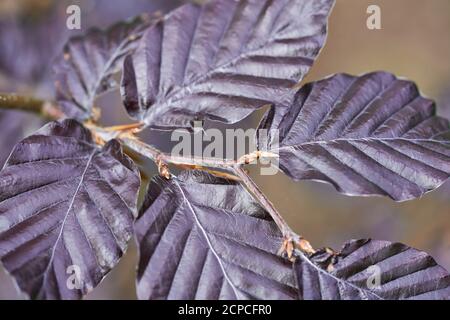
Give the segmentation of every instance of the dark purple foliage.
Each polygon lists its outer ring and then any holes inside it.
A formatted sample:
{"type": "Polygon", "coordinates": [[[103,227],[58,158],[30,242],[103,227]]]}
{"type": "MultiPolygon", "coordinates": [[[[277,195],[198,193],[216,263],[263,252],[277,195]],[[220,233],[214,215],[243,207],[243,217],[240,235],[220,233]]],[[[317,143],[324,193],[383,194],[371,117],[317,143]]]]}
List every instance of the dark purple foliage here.
{"type": "Polygon", "coordinates": [[[281,234],[264,209],[255,202],[252,197],[241,185],[203,173],[194,171],[183,173],[170,181],[157,177],[151,183],[142,214],[136,224],[136,235],[140,253],[137,286],[138,298],[143,299],[292,299],[296,297],[295,281],[289,262],[276,254],[282,242],[281,234]]]}
{"type": "Polygon", "coordinates": [[[292,98],[292,87],[306,75],[325,41],[327,20],[333,0],[309,0],[245,1],[211,0],[202,6],[187,4],[172,12],[146,31],[136,52],[125,60],[122,88],[124,103],[130,115],[143,120],[148,126],[160,128],[188,127],[194,119],[208,118],[229,123],[234,123],[246,117],[257,108],[267,104],[276,103],[289,104],[292,98]]]}
{"type": "MultiPolygon", "coordinates": [[[[30,5],[18,4],[24,8],[17,15],[2,13],[0,19],[0,73],[8,79],[7,87],[0,87],[0,92],[15,91],[25,85],[34,90],[39,91],[41,95],[49,95],[49,85],[51,78],[51,68],[53,60],[60,51],[65,41],[72,35],[80,32],[77,30],[67,30],[65,8],[73,2],[57,0],[54,4],[30,5]]],[[[156,10],[168,10],[181,2],[177,0],[165,0],[151,1],[131,0],[127,1],[113,0],[84,0],[79,2],[83,10],[82,23],[83,29],[93,25],[102,26],[110,24],[120,19],[124,19],[145,12],[150,12],[156,10]],[[100,16],[95,13],[100,10],[104,13],[100,16]],[[89,7],[93,11],[86,11],[89,7]]],[[[0,139],[0,168],[2,167],[14,145],[28,134],[42,126],[44,122],[36,117],[18,112],[0,111],[0,125],[2,132],[0,139]]],[[[77,105],[71,104],[64,109],[70,114],[80,114],[84,117],[81,111],[75,110],[77,105]]],[[[86,82],[97,80],[95,65],[88,71],[92,73],[92,79],[86,79],[86,82]]],[[[76,98],[67,93],[75,102],[86,98],[86,93],[81,90],[81,95],[76,98]]],[[[98,49],[103,49],[106,43],[88,52],[98,54],[98,49]]],[[[98,37],[113,43],[115,39],[107,39],[107,34],[98,37]]],[[[117,71],[117,65],[112,65],[106,72],[117,71]]],[[[66,84],[70,87],[80,85],[80,83],[66,84]]],[[[110,61],[119,64],[120,59],[110,61]]],[[[73,72],[73,67],[65,66],[73,72]]]]}
{"type": "Polygon", "coordinates": [[[67,116],[83,120],[90,118],[95,99],[98,95],[115,88],[116,84],[112,76],[120,70],[124,57],[134,50],[143,32],[154,18],[144,15],[125,22],[118,23],[104,31],[95,28],[88,31],[85,35],[72,38],[65,46],[62,54],[58,57],[55,67],[55,82],[57,99],[64,112],[67,116]]]}
{"type": "Polygon", "coordinates": [[[67,6],[75,3],[69,0],[52,0],[40,5],[34,5],[30,2],[27,6],[20,3],[24,8],[18,15],[4,14],[0,18],[0,72],[7,74],[8,79],[13,79],[19,83],[24,83],[35,86],[39,86],[49,81],[52,62],[56,57],[69,37],[82,33],[93,26],[104,27],[122,19],[127,19],[140,14],[149,13],[158,10],[164,12],[182,3],[181,0],[92,0],[84,0],[78,1],[83,13],[82,18],[82,30],[68,30],[66,26],[67,15],[66,10],[67,6]]]}
{"type": "Polygon", "coordinates": [[[279,129],[279,145],[276,139],[259,144],[261,149],[279,153],[281,170],[296,180],[308,179],[324,181],[332,184],[341,192],[350,195],[385,195],[399,201],[407,200],[419,197],[428,191],[435,189],[448,179],[450,172],[450,128],[448,120],[436,116],[434,102],[421,96],[416,86],[411,82],[399,79],[391,74],[383,72],[376,72],[357,77],[344,74],[339,74],[320,81],[308,84],[297,92],[294,103],[290,107],[278,106],[271,109],[260,124],[260,129],[279,129]]]}
{"type": "MultiPolygon", "coordinates": [[[[273,134],[267,142],[258,136],[259,150],[279,153],[281,169],[294,180],[311,179],[330,183],[347,195],[385,195],[399,201],[413,199],[441,185],[450,175],[450,129],[448,120],[436,116],[434,103],[420,95],[415,85],[385,72],[370,73],[358,77],[340,74],[306,85],[297,92],[291,88],[305,76],[325,42],[328,15],[334,0],[211,0],[202,5],[188,4],[161,18],[152,15],[118,23],[105,30],[93,29],[69,41],[55,64],[57,99],[67,116],[87,121],[83,124],[73,119],[54,121],[17,144],[0,175],[0,260],[27,297],[41,299],[78,299],[93,289],[118,262],[135,231],[140,257],[137,273],[137,293],[141,299],[450,299],[450,275],[427,254],[398,243],[369,240],[351,240],[337,253],[330,249],[300,251],[302,242],[289,249],[297,235],[285,231],[276,210],[235,165],[226,169],[240,175],[241,181],[229,180],[205,172],[193,171],[154,177],[148,186],[139,179],[148,172],[146,155],[157,164],[162,173],[168,169],[159,153],[138,143],[147,153],[140,153],[125,144],[133,138],[131,131],[101,128],[93,119],[95,98],[115,86],[113,76],[123,68],[121,91],[127,112],[152,128],[188,127],[195,119],[210,119],[230,123],[238,122],[263,105],[272,105],[258,128],[279,130],[279,145],[273,134]],[[142,206],[138,208],[138,192],[146,197],[142,206]],[[125,153],[132,154],[135,163],[125,153]]],[[[46,78],[49,59],[55,49],[54,41],[65,36],[64,32],[44,41],[46,32],[60,20],[53,16],[36,30],[36,40],[30,40],[28,34],[18,38],[18,46],[31,47],[35,51],[23,66],[13,59],[16,46],[0,51],[0,70],[9,72],[13,78],[27,83],[46,78]]],[[[26,133],[16,125],[12,114],[1,112],[0,123],[5,133],[19,139],[26,133]]],[[[19,25],[0,22],[0,43],[19,36],[19,25]]],[[[127,12],[128,5],[121,3],[111,16],[127,12]]],[[[1,151],[13,147],[5,142],[1,146],[1,151]]]]}
{"type": "Polygon", "coordinates": [[[311,256],[296,251],[297,259],[293,266],[290,261],[277,255],[277,251],[284,240],[269,216],[238,183],[221,179],[196,171],[182,174],[169,181],[159,177],[152,181],[142,213],[136,224],[136,233],[140,254],[138,273],[138,297],[143,299],[328,299],[441,299],[450,297],[450,275],[427,254],[398,243],[369,240],[353,240],[345,244],[342,250],[337,254],[329,249],[321,249],[311,256]],[[379,271],[379,284],[370,279],[379,271]]]}
{"type": "Polygon", "coordinates": [[[123,154],[119,143],[113,140],[102,148],[97,147],[92,140],[90,132],[75,120],[64,120],[60,122],[52,122],[18,144],[14,149],[5,167],[0,174],[0,256],[4,266],[15,279],[20,289],[32,298],[49,299],[69,299],[78,298],[93,289],[116,264],[126,248],[133,231],[132,224],[137,211],[136,201],[140,180],[138,171],[129,158],[123,154]],[[81,271],[79,289],[71,289],[67,286],[69,266],[77,266],[81,271]]]}
{"type": "Polygon", "coordinates": [[[440,266],[427,254],[399,243],[365,239],[348,241],[337,256],[325,249],[317,252],[309,259],[303,255],[295,262],[294,266],[299,288],[299,297],[303,299],[324,300],[383,300],[412,299],[438,300],[450,298],[450,274],[440,266]]]}

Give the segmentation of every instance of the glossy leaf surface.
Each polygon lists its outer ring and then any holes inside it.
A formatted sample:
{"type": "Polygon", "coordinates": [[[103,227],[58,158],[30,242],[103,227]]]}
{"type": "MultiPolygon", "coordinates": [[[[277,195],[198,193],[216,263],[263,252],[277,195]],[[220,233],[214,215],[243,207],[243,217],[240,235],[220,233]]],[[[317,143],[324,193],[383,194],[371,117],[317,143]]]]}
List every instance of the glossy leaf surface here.
{"type": "Polygon", "coordinates": [[[325,42],[327,19],[332,6],[333,0],[241,0],[237,1],[223,0],[212,0],[203,5],[187,4],[172,12],[146,31],[137,50],[125,59],[122,92],[124,102],[129,114],[146,122],[149,127],[160,128],[189,127],[191,121],[207,118],[228,123],[234,123],[244,118],[261,106],[272,103],[289,104],[292,98],[292,87],[305,76],[325,42]]]}
{"type": "Polygon", "coordinates": [[[309,259],[301,256],[294,266],[299,287],[299,295],[300,299],[327,300],[378,300],[417,299],[433,300],[450,299],[450,276],[448,272],[437,264],[432,257],[425,253],[399,243],[362,239],[364,240],[353,240],[346,243],[338,256],[334,256],[325,250],[321,250],[309,259]]]}
{"type": "Polygon", "coordinates": [[[308,84],[298,91],[294,102],[290,108],[272,108],[261,122],[260,129],[278,130],[278,140],[274,131],[268,141],[259,141],[260,149],[279,153],[281,169],[292,178],[324,181],[332,184],[341,192],[350,195],[386,195],[398,201],[416,198],[444,183],[450,174],[450,128],[448,120],[436,116],[434,102],[421,96],[417,88],[412,82],[397,78],[391,74],[383,72],[376,72],[357,77],[344,74],[339,74],[320,81],[308,84]]]}
{"type": "Polygon", "coordinates": [[[72,38],[66,45],[62,54],[57,60],[54,68],[57,97],[59,103],[67,116],[83,120],[90,117],[95,98],[101,94],[116,87],[116,83],[112,76],[120,70],[124,57],[134,49],[145,29],[150,24],[151,18],[144,15],[127,22],[118,23],[103,31],[97,28],[90,29],[85,35],[72,38]]]}
{"type": "Polygon", "coordinates": [[[15,279],[19,288],[31,298],[48,299],[75,299],[92,290],[117,263],[125,250],[133,231],[133,223],[136,212],[137,193],[140,182],[139,173],[129,158],[122,153],[119,142],[112,140],[101,149],[93,144],[90,132],[75,120],[65,120],[60,122],[52,122],[16,145],[5,167],[0,173],[0,257],[5,268],[15,279]]]}
{"type": "Polygon", "coordinates": [[[264,211],[239,184],[194,171],[182,175],[169,181],[158,177],[152,181],[142,215],[137,221],[135,229],[140,253],[137,286],[139,299],[292,299],[297,297],[295,281],[290,262],[278,256],[277,252],[281,245],[282,239],[280,232],[264,211]]]}

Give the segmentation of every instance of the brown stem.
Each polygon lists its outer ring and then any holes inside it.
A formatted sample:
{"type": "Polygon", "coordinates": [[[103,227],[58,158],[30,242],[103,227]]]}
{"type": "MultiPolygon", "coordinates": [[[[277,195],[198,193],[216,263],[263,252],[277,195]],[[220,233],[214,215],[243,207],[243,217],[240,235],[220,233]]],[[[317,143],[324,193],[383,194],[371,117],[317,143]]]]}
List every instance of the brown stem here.
{"type": "Polygon", "coordinates": [[[0,109],[9,109],[26,111],[35,113],[49,119],[54,120],[64,117],[63,112],[59,109],[57,105],[51,102],[33,98],[29,97],[20,96],[15,94],[0,93],[0,109]]]}
{"type": "Polygon", "coordinates": [[[242,181],[249,190],[257,199],[261,204],[268,212],[271,216],[281,231],[284,236],[289,236],[295,234],[284,219],[279,213],[272,203],[265,195],[260,189],[258,185],[254,182],[242,166],[236,166],[234,169],[236,175],[240,177],[242,181]]]}
{"type": "Polygon", "coordinates": [[[183,170],[200,170],[208,173],[217,177],[229,180],[234,181],[240,182],[241,181],[239,177],[238,177],[233,174],[208,168],[200,166],[195,166],[180,164],[181,165],[177,165],[177,167],[183,170]]]}
{"type": "MultiPolygon", "coordinates": [[[[298,249],[305,253],[310,254],[316,252],[307,241],[293,231],[271,202],[264,194],[241,166],[254,162],[261,157],[277,157],[277,155],[269,152],[264,152],[258,151],[245,155],[237,160],[231,160],[214,158],[196,157],[188,157],[174,156],[163,152],[137,139],[133,134],[142,129],[143,124],[141,123],[103,128],[89,122],[85,124],[91,131],[100,144],[113,139],[117,139],[133,152],[150,159],[156,163],[161,174],[167,178],[171,177],[167,164],[171,164],[198,169],[210,171],[228,178],[233,178],[233,176],[227,173],[223,173],[207,169],[210,168],[232,170],[242,182],[268,212],[281,231],[285,240],[279,254],[286,253],[290,259],[296,259],[293,255],[294,249],[298,249]]],[[[33,112],[52,120],[56,120],[64,117],[64,114],[57,105],[51,102],[38,99],[11,94],[0,93],[0,109],[12,109],[33,112]]]]}
{"type": "MultiPolygon", "coordinates": [[[[231,169],[237,165],[240,164],[248,163],[248,157],[253,158],[248,155],[237,160],[202,157],[190,157],[174,156],[163,152],[135,138],[123,137],[119,137],[119,140],[128,147],[136,152],[149,158],[155,161],[159,161],[176,165],[183,165],[201,167],[207,167],[225,169],[231,169]]],[[[254,158],[258,158],[255,153],[254,158]]]]}
{"type": "Polygon", "coordinates": [[[266,196],[252,179],[241,165],[236,165],[233,170],[247,188],[267,211],[279,228],[285,240],[280,250],[280,254],[286,252],[289,258],[293,258],[293,252],[295,248],[299,249],[307,254],[311,254],[315,252],[309,242],[298,235],[290,228],[288,224],[280,214],[271,201],[266,196]]]}
{"type": "MultiPolygon", "coordinates": [[[[130,127],[126,126],[120,126],[124,131],[122,132],[99,127],[91,124],[87,126],[98,138],[104,141],[108,141],[112,139],[118,139],[130,153],[139,155],[151,160],[157,164],[160,175],[170,179],[170,173],[167,164],[177,165],[183,168],[196,169],[211,171],[207,168],[222,169],[229,170],[236,174],[241,181],[268,212],[279,228],[284,238],[283,244],[280,250],[280,255],[286,253],[289,259],[295,259],[294,250],[298,249],[307,254],[311,254],[315,252],[309,242],[298,235],[293,231],[268,198],[264,194],[243,168],[242,166],[250,163],[261,157],[272,157],[277,155],[258,151],[244,156],[236,160],[230,160],[215,158],[174,156],[163,152],[137,139],[129,129],[134,130],[134,126],[130,127]]],[[[212,170],[213,174],[218,174],[228,178],[234,178],[226,173],[222,173],[212,170]]]]}
{"type": "Polygon", "coordinates": [[[127,132],[136,133],[140,131],[144,124],[140,122],[136,123],[134,123],[122,125],[117,125],[108,127],[104,127],[103,130],[112,132],[116,131],[117,132],[127,132]]]}

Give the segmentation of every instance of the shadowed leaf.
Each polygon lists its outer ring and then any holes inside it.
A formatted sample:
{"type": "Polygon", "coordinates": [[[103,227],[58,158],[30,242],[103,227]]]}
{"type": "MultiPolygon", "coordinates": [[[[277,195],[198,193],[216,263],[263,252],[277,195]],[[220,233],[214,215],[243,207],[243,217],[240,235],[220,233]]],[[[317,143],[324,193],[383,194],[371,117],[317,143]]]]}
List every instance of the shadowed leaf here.
{"type": "Polygon", "coordinates": [[[57,93],[57,99],[66,115],[83,120],[90,117],[95,98],[101,94],[116,87],[116,83],[112,76],[120,70],[124,57],[134,49],[146,27],[150,25],[152,18],[143,15],[129,21],[118,23],[104,31],[94,28],[89,30],[85,35],[72,38],[66,45],[63,53],[57,60],[54,68],[57,93]]]}

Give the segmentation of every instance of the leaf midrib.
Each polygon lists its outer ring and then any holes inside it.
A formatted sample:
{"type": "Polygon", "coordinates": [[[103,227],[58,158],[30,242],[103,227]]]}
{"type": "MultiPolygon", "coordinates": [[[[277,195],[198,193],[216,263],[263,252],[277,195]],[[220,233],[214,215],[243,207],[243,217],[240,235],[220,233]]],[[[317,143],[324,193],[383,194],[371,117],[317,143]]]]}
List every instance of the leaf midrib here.
{"type": "Polygon", "coordinates": [[[80,190],[85,178],[86,174],[95,154],[98,152],[94,149],[90,155],[83,172],[80,178],[80,181],[72,197],[65,215],[60,227],[60,231],[55,241],[55,243],[52,249],[52,252],[46,268],[44,272],[44,276],[40,290],[38,296],[44,288],[46,279],[54,258],[57,246],[60,241],[64,231],[64,226],[72,208],[76,198],[80,190]]]}
{"type": "MultiPolygon", "coordinates": [[[[166,112],[158,110],[164,110],[172,104],[181,100],[197,85],[205,81],[206,81],[221,70],[225,72],[227,68],[235,64],[241,60],[250,57],[262,49],[276,41],[288,32],[283,32],[283,31],[278,34],[273,35],[266,41],[254,48],[252,48],[247,52],[241,52],[235,57],[226,62],[221,65],[215,66],[206,73],[197,77],[190,83],[186,84],[183,78],[183,84],[166,96],[161,99],[157,99],[157,102],[149,106],[143,116],[143,119],[149,119],[151,115],[158,114],[159,112],[164,113],[166,112]]],[[[309,37],[321,34],[319,33],[300,37],[298,38],[309,37]]],[[[192,38],[194,38],[197,31],[196,27],[192,38]]],[[[289,93],[284,93],[281,98],[285,97],[289,93]]],[[[146,123],[146,127],[148,127],[149,123],[146,123]]]]}
{"type": "Polygon", "coordinates": [[[320,273],[324,274],[325,276],[330,277],[334,280],[339,283],[344,283],[342,284],[347,285],[353,288],[359,292],[364,292],[367,296],[367,293],[374,296],[378,299],[381,300],[386,300],[372,291],[361,288],[346,280],[347,279],[342,279],[335,276],[329,272],[326,271],[318,266],[313,262],[304,254],[302,252],[298,251],[297,253],[302,261],[307,263],[315,269],[320,273]]]}
{"type": "MultiPolygon", "coordinates": [[[[99,94],[98,91],[103,80],[111,75],[111,69],[113,65],[120,55],[119,52],[125,48],[130,42],[129,38],[133,33],[132,31],[129,35],[128,34],[113,51],[110,57],[105,64],[100,73],[94,86],[88,92],[88,96],[89,102],[88,106],[85,106],[87,111],[89,111],[93,108],[94,101],[99,94]]],[[[137,37],[132,41],[138,41],[142,37],[143,31],[139,31],[135,36],[137,37]]],[[[123,56],[127,55],[125,53],[123,56]]]]}
{"type": "Polygon", "coordinates": [[[291,150],[295,148],[299,148],[303,146],[314,145],[324,145],[333,143],[344,142],[349,142],[356,141],[354,142],[368,141],[366,142],[375,141],[401,141],[415,143],[436,143],[441,145],[450,146],[450,142],[442,140],[428,139],[423,138],[421,139],[411,139],[399,137],[389,138],[363,137],[365,138],[336,138],[328,140],[324,140],[308,141],[296,144],[283,145],[283,146],[276,148],[270,148],[269,151],[274,152],[281,150],[291,150]]]}
{"type": "Polygon", "coordinates": [[[179,182],[174,179],[175,184],[181,193],[183,200],[187,205],[189,210],[192,214],[196,224],[199,228],[205,239],[209,248],[215,257],[227,282],[232,289],[237,299],[240,300],[239,297],[240,296],[239,291],[235,286],[231,280],[223,264],[219,254],[217,253],[212,244],[207,232],[201,223],[191,204],[179,182]]]}

